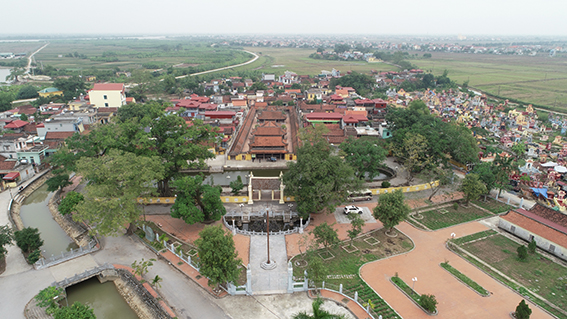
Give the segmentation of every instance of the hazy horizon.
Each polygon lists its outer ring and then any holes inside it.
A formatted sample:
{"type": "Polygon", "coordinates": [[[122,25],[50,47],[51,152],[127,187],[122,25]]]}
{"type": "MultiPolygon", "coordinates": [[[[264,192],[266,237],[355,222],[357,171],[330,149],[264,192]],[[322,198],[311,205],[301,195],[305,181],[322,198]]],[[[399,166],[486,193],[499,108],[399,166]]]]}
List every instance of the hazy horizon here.
{"type": "Polygon", "coordinates": [[[262,0],[230,1],[226,0],[194,1],[165,0],[158,3],[149,0],[129,1],[100,0],[96,2],[77,0],[60,0],[55,3],[36,0],[23,0],[4,3],[0,36],[11,36],[56,35],[61,36],[100,35],[104,36],[165,35],[175,36],[254,35],[319,35],[419,36],[428,37],[461,35],[465,36],[506,37],[510,36],[543,37],[567,37],[567,20],[563,17],[567,9],[567,1],[555,0],[530,1],[526,0],[478,0],[473,3],[450,0],[431,0],[426,3],[415,0],[402,0],[395,2],[357,0],[346,2],[334,0],[320,1],[307,1],[291,0],[284,2],[272,3],[262,0]]]}

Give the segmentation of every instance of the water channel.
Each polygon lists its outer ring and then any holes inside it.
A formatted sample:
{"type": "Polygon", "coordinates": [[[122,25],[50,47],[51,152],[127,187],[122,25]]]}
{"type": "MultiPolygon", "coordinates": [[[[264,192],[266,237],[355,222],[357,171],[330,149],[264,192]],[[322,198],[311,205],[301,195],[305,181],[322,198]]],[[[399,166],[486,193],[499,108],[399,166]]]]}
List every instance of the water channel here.
{"type": "Polygon", "coordinates": [[[78,284],[71,286],[66,289],[67,299],[69,306],[77,301],[87,305],[94,309],[94,313],[97,319],[113,319],[117,318],[124,319],[138,319],[138,317],[128,304],[118,292],[114,283],[110,282],[100,283],[97,278],[92,278],[78,284]]]}
{"type": "Polygon", "coordinates": [[[43,257],[61,254],[61,252],[79,247],[68,236],[54,219],[49,210],[48,205],[49,200],[54,194],[47,191],[47,185],[45,184],[26,197],[21,206],[20,216],[25,227],[29,227],[38,228],[41,239],[45,242],[41,248],[43,257]]]}
{"type": "MultiPolygon", "coordinates": [[[[212,182],[216,185],[225,186],[229,186],[230,182],[236,180],[238,175],[240,176],[244,185],[248,185],[249,179],[250,171],[237,170],[239,171],[225,171],[222,173],[194,173],[192,172],[188,175],[193,175],[203,174],[205,178],[204,183],[209,184],[212,182]]],[[[263,169],[259,170],[252,170],[253,175],[257,177],[279,177],[280,172],[286,173],[287,169],[263,169]]],[[[379,175],[374,177],[373,181],[380,181],[389,179],[391,177],[390,174],[382,170],[379,175]]]]}

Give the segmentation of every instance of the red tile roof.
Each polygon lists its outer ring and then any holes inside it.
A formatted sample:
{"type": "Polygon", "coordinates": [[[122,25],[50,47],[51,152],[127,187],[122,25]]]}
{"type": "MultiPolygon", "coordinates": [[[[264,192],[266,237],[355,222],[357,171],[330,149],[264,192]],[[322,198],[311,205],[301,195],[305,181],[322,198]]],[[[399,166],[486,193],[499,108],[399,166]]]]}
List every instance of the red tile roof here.
{"type": "Polygon", "coordinates": [[[284,134],[283,130],[279,127],[258,127],[254,133],[255,136],[281,136],[284,134]]]}
{"type": "Polygon", "coordinates": [[[314,113],[305,114],[304,116],[306,119],[313,120],[340,120],[343,116],[342,114],[336,113],[312,112],[314,113]]]}
{"type": "Polygon", "coordinates": [[[254,142],[250,144],[250,147],[285,147],[286,144],[282,141],[282,137],[280,136],[258,136],[254,137],[254,142]]]}
{"type": "Polygon", "coordinates": [[[511,211],[506,214],[501,216],[501,218],[511,223],[546,239],[563,247],[567,247],[567,228],[557,225],[550,226],[543,222],[544,220],[537,220],[534,218],[536,215],[522,209],[518,209],[517,211],[511,211]]]}
{"type": "Polygon", "coordinates": [[[567,215],[544,206],[538,203],[537,203],[528,211],[540,217],[557,224],[567,229],[567,215]]]}
{"type": "Polygon", "coordinates": [[[45,140],[63,140],[73,135],[76,132],[47,132],[45,138],[45,140]]]}
{"type": "Polygon", "coordinates": [[[0,161],[0,170],[10,170],[14,169],[15,165],[16,165],[17,161],[13,160],[9,161],[4,159],[3,161],[0,161]]]}
{"type": "Polygon", "coordinates": [[[4,128],[9,129],[16,129],[21,128],[30,123],[20,120],[15,120],[10,123],[4,126],[4,128]]]}
{"type": "Polygon", "coordinates": [[[284,120],[288,117],[285,115],[281,113],[283,112],[279,111],[262,111],[262,113],[256,118],[259,120],[284,120]]]}
{"type": "Polygon", "coordinates": [[[124,91],[124,84],[122,83],[95,83],[92,90],[101,91],[124,91]]]}

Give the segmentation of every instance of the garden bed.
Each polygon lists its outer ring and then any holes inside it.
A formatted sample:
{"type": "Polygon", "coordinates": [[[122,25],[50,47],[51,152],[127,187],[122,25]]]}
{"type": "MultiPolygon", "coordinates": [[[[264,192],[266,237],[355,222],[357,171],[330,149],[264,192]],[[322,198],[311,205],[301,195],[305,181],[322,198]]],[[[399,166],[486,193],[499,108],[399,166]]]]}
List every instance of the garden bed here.
{"type": "Polygon", "coordinates": [[[487,201],[481,200],[483,199],[471,201],[471,202],[481,207],[490,211],[495,214],[499,214],[504,213],[512,209],[514,209],[514,207],[498,201],[492,198],[488,197],[487,201]]]}
{"type": "MultiPolygon", "coordinates": [[[[451,241],[450,247],[454,244],[476,257],[520,284],[516,284],[467,254],[461,254],[461,256],[496,279],[551,313],[558,318],[567,319],[567,315],[564,311],[567,307],[567,268],[552,261],[544,256],[537,253],[529,255],[526,261],[518,261],[516,251],[520,244],[500,234],[490,234],[484,233],[475,234],[451,241]],[[533,294],[536,293],[549,301],[549,304],[533,294]]],[[[459,249],[454,249],[456,253],[460,253],[459,249]]]]}
{"type": "Polygon", "coordinates": [[[390,281],[401,291],[411,300],[422,310],[427,314],[430,315],[437,315],[438,312],[436,308],[434,312],[431,312],[422,307],[420,303],[421,297],[417,292],[410,287],[400,278],[396,276],[390,278],[390,281]]]}
{"type": "MultiPolygon", "coordinates": [[[[471,221],[491,216],[492,214],[476,207],[472,205],[465,207],[458,205],[446,205],[427,210],[420,210],[417,214],[424,217],[416,220],[415,219],[413,224],[416,224],[415,221],[431,230],[435,230],[471,221]]],[[[410,215],[410,221],[414,218],[410,215]]]]}
{"type": "Polygon", "coordinates": [[[446,270],[464,284],[479,294],[484,297],[486,297],[490,296],[490,293],[485,289],[477,283],[465,275],[463,274],[458,270],[451,266],[448,262],[444,262],[439,265],[446,270]]]}
{"type": "MultiPolygon", "coordinates": [[[[376,319],[380,314],[385,319],[396,319],[401,317],[370,287],[359,277],[358,270],[363,264],[390,256],[400,254],[409,251],[413,248],[413,242],[402,233],[398,232],[398,236],[394,238],[386,236],[383,229],[379,229],[365,234],[355,239],[351,244],[358,249],[352,250],[350,240],[345,241],[334,247],[331,247],[327,250],[336,257],[324,261],[317,253],[327,251],[325,248],[317,250],[313,258],[321,258],[323,262],[332,273],[328,275],[324,285],[328,288],[338,291],[340,284],[343,284],[343,293],[348,296],[354,299],[354,295],[358,290],[359,301],[362,305],[367,304],[371,304],[371,313],[376,319]],[[348,247],[349,252],[342,247],[348,247]]],[[[304,260],[304,256],[298,255],[292,258],[292,262],[294,266],[294,276],[296,281],[303,280],[304,272],[308,265],[304,260]]],[[[321,287],[322,283],[318,282],[316,286],[321,287]]],[[[328,256],[325,252],[324,256],[328,256]]]]}

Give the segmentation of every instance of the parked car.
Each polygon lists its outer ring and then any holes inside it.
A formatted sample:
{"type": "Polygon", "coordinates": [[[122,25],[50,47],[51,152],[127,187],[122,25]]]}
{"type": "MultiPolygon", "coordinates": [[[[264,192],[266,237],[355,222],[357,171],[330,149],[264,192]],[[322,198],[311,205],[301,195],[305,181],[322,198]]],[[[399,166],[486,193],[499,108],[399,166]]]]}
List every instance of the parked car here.
{"type": "Polygon", "coordinates": [[[363,212],[362,208],[353,205],[349,205],[344,207],[344,214],[349,215],[347,214],[354,213],[362,214],[363,212]]]}

